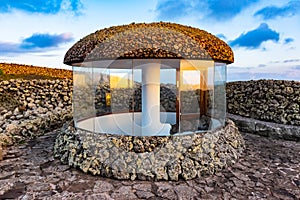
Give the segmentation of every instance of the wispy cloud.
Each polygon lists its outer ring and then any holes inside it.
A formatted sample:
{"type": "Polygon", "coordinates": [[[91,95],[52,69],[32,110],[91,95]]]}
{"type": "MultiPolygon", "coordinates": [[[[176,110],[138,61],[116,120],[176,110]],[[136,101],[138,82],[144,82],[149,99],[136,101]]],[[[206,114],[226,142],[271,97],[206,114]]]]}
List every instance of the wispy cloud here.
{"type": "Polygon", "coordinates": [[[293,69],[300,70],[300,65],[298,65],[293,67],[295,68],[293,69]]]}
{"type": "Polygon", "coordinates": [[[279,33],[269,28],[268,24],[264,23],[261,23],[259,27],[246,33],[241,34],[239,37],[234,40],[229,42],[229,44],[233,47],[243,47],[251,49],[254,49],[259,48],[262,43],[269,40],[277,42],[279,41],[279,33]]]}
{"type": "Polygon", "coordinates": [[[255,73],[248,71],[244,71],[246,72],[234,72],[228,73],[228,82],[235,81],[253,80],[266,79],[279,79],[279,77],[285,79],[285,77],[282,77],[280,74],[276,73],[263,73],[255,72],[255,73]]]}
{"type": "Polygon", "coordinates": [[[291,59],[287,60],[284,60],[283,63],[289,63],[300,62],[300,59],[291,59]]]}
{"type": "Polygon", "coordinates": [[[286,17],[293,16],[298,13],[299,13],[300,7],[300,1],[296,0],[297,1],[291,1],[281,7],[273,6],[268,6],[261,9],[257,11],[254,15],[255,16],[259,16],[266,20],[274,19],[278,17],[286,17]]]}
{"type": "Polygon", "coordinates": [[[252,4],[258,2],[258,0],[243,0],[235,1],[213,0],[166,0],[162,1],[159,1],[156,7],[156,11],[158,14],[158,20],[172,20],[180,18],[186,16],[190,15],[191,13],[196,15],[200,13],[204,15],[204,19],[211,19],[217,21],[222,20],[222,21],[231,19],[241,12],[243,10],[252,4]]]}
{"type": "Polygon", "coordinates": [[[55,14],[61,11],[70,11],[76,14],[80,14],[81,13],[82,5],[81,0],[25,0],[21,1],[17,0],[1,0],[0,7],[0,12],[2,13],[6,13],[11,12],[14,10],[19,10],[30,13],[54,14],[55,14]]]}
{"type": "Polygon", "coordinates": [[[285,39],[284,40],[284,44],[288,44],[293,42],[295,40],[292,38],[287,38],[285,39]]]}
{"type": "Polygon", "coordinates": [[[27,38],[25,38],[19,43],[14,43],[0,42],[0,53],[3,54],[9,54],[24,53],[39,52],[43,52],[49,50],[49,49],[57,47],[62,44],[73,41],[74,39],[71,33],[55,34],[47,34],[36,33],[31,36],[27,38]]]}
{"type": "Polygon", "coordinates": [[[227,39],[225,35],[221,33],[222,34],[218,34],[216,35],[218,38],[226,40],[227,39]]]}
{"type": "Polygon", "coordinates": [[[73,40],[72,35],[73,34],[68,33],[58,34],[60,35],[53,34],[55,35],[45,34],[36,33],[31,36],[23,40],[20,46],[23,49],[28,49],[43,48],[56,47],[63,43],[69,42],[73,40]]]}
{"type": "Polygon", "coordinates": [[[268,66],[264,64],[259,64],[258,67],[261,68],[268,66]]]}
{"type": "Polygon", "coordinates": [[[253,80],[266,79],[285,80],[299,80],[299,75],[300,75],[299,71],[300,69],[300,65],[299,68],[295,68],[295,70],[290,70],[284,73],[277,73],[269,72],[271,73],[261,72],[252,72],[248,71],[240,72],[233,72],[228,73],[228,82],[237,81],[253,80]]]}
{"type": "MultiPolygon", "coordinates": [[[[286,80],[295,80],[300,81],[300,65],[297,63],[284,63],[284,61],[278,61],[278,62],[270,64],[261,64],[256,67],[251,67],[233,66],[229,66],[227,70],[227,78],[228,82],[242,80],[252,80],[265,79],[286,80]]],[[[290,59],[295,61],[298,59],[290,59]]]]}
{"type": "Polygon", "coordinates": [[[256,3],[259,0],[240,0],[236,1],[228,0],[207,0],[208,7],[209,9],[209,13],[207,17],[214,18],[212,19],[219,20],[225,20],[230,19],[234,17],[238,14],[243,10],[252,4],[256,3]]]}
{"type": "Polygon", "coordinates": [[[158,13],[158,18],[164,20],[170,20],[177,19],[186,15],[187,15],[188,11],[192,9],[194,9],[189,1],[181,0],[165,0],[167,1],[162,1],[158,2],[156,9],[156,10],[158,13]]]}
{"type": "Polygon", "coordinates": [[[18,44],[14,43],[0,42],[0,53],[3,54],[15,53],[19,53],[23,51],[20,49],[18,44]]]}

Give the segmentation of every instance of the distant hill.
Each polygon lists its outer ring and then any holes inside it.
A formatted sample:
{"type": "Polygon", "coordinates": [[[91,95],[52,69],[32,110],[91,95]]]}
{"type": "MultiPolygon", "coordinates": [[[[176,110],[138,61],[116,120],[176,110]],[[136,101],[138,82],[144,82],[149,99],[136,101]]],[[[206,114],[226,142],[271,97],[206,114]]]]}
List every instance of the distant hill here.
{"type": "Polygon", "coordinates": [[[5,75],[11,76],[13,78],[14,76],[21,77],[26,77],[26,76],[34,78],[43,78],[41,77],[48,78],[63,78],[72,79],[72,71],[70,70],[62,69],[58,69],[43,67],[28,65],[9,63],[0,63],[0,76],[1,74],[1,70],[4,75],[5,75]]]}

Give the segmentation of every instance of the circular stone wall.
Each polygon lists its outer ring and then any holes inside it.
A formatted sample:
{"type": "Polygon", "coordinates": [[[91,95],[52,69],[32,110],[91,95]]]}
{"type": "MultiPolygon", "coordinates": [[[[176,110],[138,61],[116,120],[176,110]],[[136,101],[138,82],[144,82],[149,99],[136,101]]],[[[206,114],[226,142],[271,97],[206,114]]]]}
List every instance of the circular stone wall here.
{"type": "Polygon", "coordinates": [[[180,136],[166,136],[162,137],[156,136],[143,137],[131,136],[120,136],[108,134],[99,134],[75,129],[71,124],[66,124],[58,135],[55,143],[54,150],[55,157],[60,159],[64,163],[80,169],[85,172],[97,175],[119,179],[159,180],[177,180],[181,178],[186,180],[198,177],[207,174],[213,174],[217,171],[229,165],[234,164],[244,149],[244,141],[235,125],[231,120],[227,120],[225,127],[217,130],[202,133],[180,136]]]}

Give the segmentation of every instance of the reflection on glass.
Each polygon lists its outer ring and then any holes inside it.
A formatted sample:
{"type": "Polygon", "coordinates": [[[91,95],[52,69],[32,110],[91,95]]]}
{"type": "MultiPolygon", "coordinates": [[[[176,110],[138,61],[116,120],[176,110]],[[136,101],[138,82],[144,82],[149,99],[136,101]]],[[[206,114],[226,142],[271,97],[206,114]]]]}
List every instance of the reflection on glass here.
{"type": "Polygon", "coordinates": [[[99,133],[105,133],[142,136],[147,135],[172,135],[187,134],[193,132],[200,132],[215,129],[225,124],[226,110],[226,96],[225,92],[226,76],[226,64],[222,63],[214,63],[213,61],[195,60],[157,60],[149,62],[145,60],[137,60],[128,59],[124,60],[111,60],[88,62],[73,67],[74,84],[73,103],[74,118],[76,127],[87,130],[99,133]],[[153,127],[145,131],[143,121],[147,111],[152,119],[146,123],[154,123],[153,127]],[[156,99],[148,106],[143,106],[145,96],[156,99]],[[147,91],[157,91],[158,96],[151,93],[146,94],[145,85],[151,86],[147,91]],[[159,127],[157,132],[151,129],[159,127]]]}
{"type": "Polygon", "coordinates": [[[112,113],[127,113],[132,111],[133,86],[132,71],[131,69],[111,69],[110,72],[110,85],[111,93],[109,93],[105,94],[110,98],[107,99],[107,103],[111,103],[111,109],[112,113]]]}
{"type": "Polygon", "coordinates": [[[97,116],[111,113],[110,103],[109,98],[111,95],[109,83],[110,78],[109,77],[109,71],[106,67],[109,66],[104,64],[106,63],[94,62],[93,65],[94,70],[93,81],[95,97],[94,99],[95,103],[95,107],[97,116]]]}
{"type": "Polygon", "coordinates": [[[211,129],[211,115],[212,109],[208,110],[213,103],[211,100],[211,91],[213,87],[213,61],[186,60],[182,60],[180,68],[180,126],[180,132],[193,131],[205,131],[211,129]]]}
{"type": "Polygon", "coordinates": [[[133,108],[134,112],[142,112],[142,70],[136,67],[134,67],[133,72],[133,104],[133,108]]]}
{"type": "Polygon", "coordinates": [[[176,112],[176,95],[177,91],[176,84],[176,69],[163,69],[161,70],[160,87],[160,112],[176,112]]]}
{"type": "Polygon", "coordinates": [[[85,119],[95,117],[96,115],[94,104],[94,94],[92,82],[93,82],[93,69],[94,68],[86,66],[88,67],[73,67],[73,75],[74,79],[73,88],[73,112],[75,124],[79,121],[85,119]]]}
{"type": "Polygon", "coordinates": [[[225,125],[226,111],[226,68],[226,64],[222,63],[215,63],[215,68],[214,89],[214,118],[220,120],[218,121],[222,124],[220,125],[225,125]]]}

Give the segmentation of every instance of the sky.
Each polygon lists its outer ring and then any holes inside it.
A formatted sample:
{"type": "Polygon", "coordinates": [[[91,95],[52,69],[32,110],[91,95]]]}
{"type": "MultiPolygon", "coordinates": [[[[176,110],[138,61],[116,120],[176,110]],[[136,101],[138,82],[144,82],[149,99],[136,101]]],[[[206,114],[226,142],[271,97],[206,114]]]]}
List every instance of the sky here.
{"type": "Polygon", "coordinates": [[[300,80],[300,0],[143,0],[112,0],[108,1],[104,0],[0,0],[0,62],[25,64],[57,68],[71,69],[71,67],[63,64],[63,59],[66,52],[73,44],[85,36],[98,30],[112,26],[143,22],[147,23],[161,21],[172,22],[191,26],[205,30],[217,36],[231,46],[236,60],[233,64],[228,65],[227,76],[228,81],[265,79],[300,80]]]}

